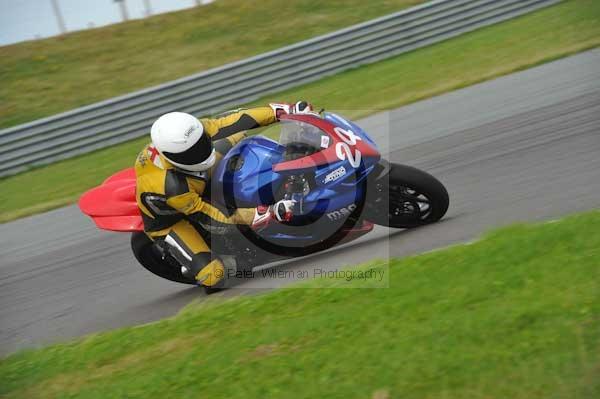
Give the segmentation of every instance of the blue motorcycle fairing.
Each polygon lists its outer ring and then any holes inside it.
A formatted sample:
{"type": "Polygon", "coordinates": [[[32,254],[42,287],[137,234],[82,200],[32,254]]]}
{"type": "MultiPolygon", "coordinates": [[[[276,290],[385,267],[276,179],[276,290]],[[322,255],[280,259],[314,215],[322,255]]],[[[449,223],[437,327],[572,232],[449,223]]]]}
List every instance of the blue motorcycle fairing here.
{"type": "Polygon", "coordinates": [[[232,148],[218,164],[213,172],[212,180],[223,187],[223,194],[227,199],[220,196],[210,199],[224,205],[233,205],[237,208],[254,207],[258,205],[274,203],[274,194],[278,191],[282,181],[282,176],[272,170],[272,165],[281,162],[285,148],[278,143],[263,136],[254,136],[245,139],[232,148]]]}
{"type": "Polygon", "coordinates": [[[377,145],[363,129],[353,122],[346,119],[336,114],[328,112],[324,112],[324,119],[328,121],[337,126],[342,127],[348,129],[352,131],[359,136],[365,141],[375,148],[378,149],[377,145]]]}
{"type": "MultiPolygon", "coordinates": [[[[285,146],[263,136],[253,136],[243,140],[230,150],[216,167],[212,176],[213,181],[223,186],[223,194],[214,193],[211,200],[230,208],[241,208],[274,203],[286,176],[297,174],[295,170],[278,173],[273,171],[272,166],[283,161],[285,146]]],[[[378,162],[378,157],[363,157],[358,168],[353,168],[347,158],[330,164],[320,165],[310,170],[314,179],[311,183],[311,191],[297,202],[295,223],[300,224],[320,218],[335,220],[341,213],[345,215],[363,200],[365,193],[362,183],[378,162]]],[[[325,113],[324,119],[342,128],[351,130],[363,140],[371,145],[376,146],[365,132],[356,125],[334,114],[325,113]]],[[[267,228],[261,235],[273,238],[282,238],[281,232],[270,232],[267,228]]],[[[305,240],[306,237],[285,236],[288,240],[305,240]]],[[[315,237],[318,237],[318,228],[315,228],[315,237]]]]}

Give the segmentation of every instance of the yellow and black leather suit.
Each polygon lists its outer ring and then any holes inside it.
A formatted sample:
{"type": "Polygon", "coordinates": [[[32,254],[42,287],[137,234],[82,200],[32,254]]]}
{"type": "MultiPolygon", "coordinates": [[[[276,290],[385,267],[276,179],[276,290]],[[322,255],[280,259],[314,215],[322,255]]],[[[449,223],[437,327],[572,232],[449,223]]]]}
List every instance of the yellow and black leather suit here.
{"type": "Polygon", "coordinates": [[[176,168],[155,149],[152,144],[148,144],[139,154],[135,163],[136,179],[136,199],[142,214],[145,232],[152,239],[164,239],[172,247],[182,263],[190,262],[194,271],[196,280],[209,287],[219,282],[224,274],[224,267],[220,259],[211,257],[210,248],[200,233],[194,226],[194,222],[236,224],[251,224],[255,213],[255,208],[238,209],[228,217],[202,197],[210,178],[212,170],[228,150],[245,136],[243,131],[271,124],[277,121],[275,113],[271,107],[258,107],[230,113],[223,117],[212,119],[200,119],[206,133],[212,138],[217,157],[214,167],[204,172],[185,172],[176,168]]]}

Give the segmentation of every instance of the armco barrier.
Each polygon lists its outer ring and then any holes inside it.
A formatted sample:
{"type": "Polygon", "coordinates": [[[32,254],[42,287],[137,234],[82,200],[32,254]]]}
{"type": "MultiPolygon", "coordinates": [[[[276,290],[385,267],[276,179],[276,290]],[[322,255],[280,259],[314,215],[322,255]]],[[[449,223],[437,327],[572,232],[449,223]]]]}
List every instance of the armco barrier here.
{"type": "Polygon", "coordinates": [[[364,64],[370,63],[437,42],[556,3],[558,0],[437,0],[273,51],[150,88],[0,131],[0,176],[14,174],[33,166],[45,164],[88,152],[148,134],[151,123],[161,114],[175,110],[204,115],[223,110],[230,106],[247,103],[267,94],[302,84],[364,64]]]}

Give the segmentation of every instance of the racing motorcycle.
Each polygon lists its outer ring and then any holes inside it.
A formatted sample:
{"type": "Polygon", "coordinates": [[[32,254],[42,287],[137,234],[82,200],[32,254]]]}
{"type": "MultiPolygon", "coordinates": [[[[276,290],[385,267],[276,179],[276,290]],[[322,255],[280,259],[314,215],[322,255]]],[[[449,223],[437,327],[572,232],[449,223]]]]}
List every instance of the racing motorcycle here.
{"type": "MultiPolygon", "coordinates": [[[[237,268],[244,270],[285,258],[303,256],[351,241],[369,232],[377,225],[393,228],[411,228],[435,222],[443,217],[449,206],[448,193],[442,183],[428,173],[412,167],[388,162],[382,158],[375,143],[366,132],[353,122],[333,113],[323,112],[319,114],[282,115],[280,138],[276,141],[260,135],[245,138],[227,152],[213,170],[203,198],[226,214],[230,214],[236,209],[274,203],[282,198],[295,200],[294,217],[291,223],[272,223],[259,233],[246,226],[213,225],[195,221],[197,230],[203,235],[215,255],[234,258],[237,268]]],[[[182,275],[180,265],[160,240],[152,241],[144,234],[142,220],[135,196],[135,171],[131,168],[112,175],[101,185],[85,193],[79,201],[80,210],[92,218],[99,228],[112,231],[131,232],[131,246],[135,257],[141,265],[156,275],[172,281],[191,284],[197,282],[182,275]]]]}

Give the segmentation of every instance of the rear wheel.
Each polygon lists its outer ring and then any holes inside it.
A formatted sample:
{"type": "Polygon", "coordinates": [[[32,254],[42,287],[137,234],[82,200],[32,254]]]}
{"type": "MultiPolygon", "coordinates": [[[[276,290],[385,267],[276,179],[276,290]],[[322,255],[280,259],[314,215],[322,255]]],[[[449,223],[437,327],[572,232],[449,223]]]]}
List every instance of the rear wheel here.
{"type": "Polygon", "coordinates": [[[449,206],[449,198],[447,190],[436,178],[425,172],[409,166],[397,164],[390,164],[389,174],[373,182],[369,188],[365,212],[366,219],[379,225],[397,228],[408,228],[436,222],[444,216],[449,206]]]}
{"type": "Polygon", "coordinates": [[[153,248],[153,241],[149,239],[145,233],[141,232],[134,232],[131,237],[131,246],[135,257],[140,264],[149,271],[160,277],[176,282],[196,285],[196,281],[193,279],[187,278],[181,274],[180,268],[166,260],[163,260],[153,248]]]}

